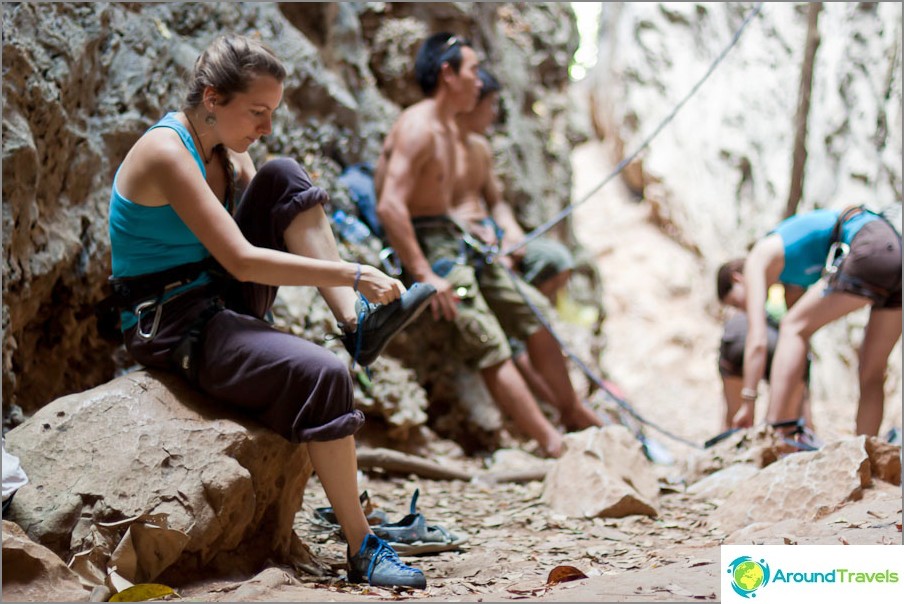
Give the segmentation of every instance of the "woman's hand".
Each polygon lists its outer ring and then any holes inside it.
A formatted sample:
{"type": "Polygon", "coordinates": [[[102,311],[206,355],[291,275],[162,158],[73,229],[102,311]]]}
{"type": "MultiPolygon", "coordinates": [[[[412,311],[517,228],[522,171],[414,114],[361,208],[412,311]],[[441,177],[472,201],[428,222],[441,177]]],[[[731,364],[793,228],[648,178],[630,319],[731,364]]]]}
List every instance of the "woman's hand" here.
{"type": "Polygon", "coordinates": [[[732,419],[732,428],[749,428],[753,426],[754,420],[755,403],[752,401],[744,401],[732,419]]]}
{"type": "Polygon", "coordinates": [[[366,297],[369,302],[374,303],[386,304],[400,298],[406,289],[402,282],[387,275],[378,269],[372,266],[364,264],[359,264],[361,273],[358,282],[358,291],[366,297]]]}

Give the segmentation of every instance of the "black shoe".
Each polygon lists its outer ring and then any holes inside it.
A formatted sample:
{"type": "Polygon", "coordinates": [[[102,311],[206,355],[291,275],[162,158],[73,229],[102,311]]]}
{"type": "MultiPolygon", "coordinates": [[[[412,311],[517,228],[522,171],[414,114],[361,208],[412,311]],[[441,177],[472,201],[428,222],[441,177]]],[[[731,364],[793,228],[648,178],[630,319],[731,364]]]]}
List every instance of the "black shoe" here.
{"type": "Polygon", "coordinates": [[[373,363],[393,337],[408,326],[426,307],[436,291],[432,285],[421,283],[415,283],[397,300],[385,305],[367,303],[363,297],[358,300],[358,323],[356,331],[343,334],[341,338],[346,349],[355,361],[362,366],[367,366],[373,363]]]}
{"type": "Polygon", "coordinates": [[[426,589],[426,580],[422,570],[406,565],[399,559],[398,555],[386,542],[372,534],[367,534],[357,554],[353,556],[348,551],[348,578],[350,582],[360,583],[367,581],[371,586],[391,587],[402,586],[422,589],[426,589]]]}

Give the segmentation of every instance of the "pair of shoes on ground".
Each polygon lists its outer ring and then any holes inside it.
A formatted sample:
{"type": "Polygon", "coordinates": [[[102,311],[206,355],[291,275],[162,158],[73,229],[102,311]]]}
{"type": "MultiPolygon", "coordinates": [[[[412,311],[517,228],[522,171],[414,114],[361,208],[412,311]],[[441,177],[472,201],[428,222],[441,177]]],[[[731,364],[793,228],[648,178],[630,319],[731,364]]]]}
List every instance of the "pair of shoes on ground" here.
{"type": "MultiPolygon", "coordinates": [[[[389,523],[385,512],[372,506],[367,491],[363,492],[359,498],[371,529],[376,536],[385,541],[399,554],[409,556],[420,555],[455,550],[467,542],[467,538],[458,536],[439,525],[428,525],[424,516],[417,511],[416,505],[420,489],[416,489],[412,497],[408,514],[397,522],[389,523]]],[[[338,521],[331,507],[324,507],[314,510],[315,522],[338,529],[338,521]]]]}
{"type": "MultiPolygon", "coordinates": [[[[427,525],[423,515],[415,511],[420,489],[416,489],[410,504],[410,513],[398,522],[388,523],[384,512],[372,507],[366,490],[360,497],[363,509],[374,534],[368,534],[356,554],[347,549],[348,569],[348,581],[353,582],[367,582],[372,586],[426,588],[426,580],[422,571],[401,561],[399,555],[417,555],[458,549],[468,539],[454,535],[439,525],[427,525]]],[[[315,509],[315,517],[318,523],[337,526],[337,519],[331,507],[315,509]]]]}
{"type": "Polygon", "coordinates": [[[373,363],[395,335],[402,331],[421,314],[429,303],[431,297],[436,294],[436,289],[431,285],[423,283],[414,283],[400,298],[388,304],[372,304],[360,295],[356,308],[358,323],[355,331],[342,333],[341,339],[343,344],[356,363],[366,367],[373,363]]]}

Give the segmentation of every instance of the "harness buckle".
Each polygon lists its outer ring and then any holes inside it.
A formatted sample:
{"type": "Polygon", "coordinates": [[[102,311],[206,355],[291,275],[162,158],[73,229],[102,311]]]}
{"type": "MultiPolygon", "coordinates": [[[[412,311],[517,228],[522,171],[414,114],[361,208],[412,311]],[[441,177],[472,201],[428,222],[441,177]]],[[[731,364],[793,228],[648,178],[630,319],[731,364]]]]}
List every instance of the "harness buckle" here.
{"type": "Polygon", "coordinates": [[[826,259],[824,268],[826,275],[833,275],[838,271],[838,267],[843,259],[846,257],[850,250],[849,245],[840,241],[831,243],[826,259]]]}
{"type": "Polygon", "coordinates": [[[152,299],[137,304],[134,312],[137,318],[137,335],[142,339],[146,341],[153,339],[156,335],[158,330],[162,314],[162,305],[159,304],[159,299],[152,299]],[[142,318],[144,311],[154,308],[154,315],[151,327],[149,332],[144,332],[142,324],[142,318]]]}

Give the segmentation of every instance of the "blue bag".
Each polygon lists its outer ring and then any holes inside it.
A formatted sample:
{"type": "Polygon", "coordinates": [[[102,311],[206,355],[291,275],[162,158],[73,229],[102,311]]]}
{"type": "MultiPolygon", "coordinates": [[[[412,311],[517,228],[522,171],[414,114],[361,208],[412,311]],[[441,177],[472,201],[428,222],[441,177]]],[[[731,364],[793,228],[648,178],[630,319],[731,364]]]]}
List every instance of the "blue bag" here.
{"type": "Polygon", "coordinates": [[[376,213],[377,199],[374,182],[374,166],[370,163],[357,163],[346,168],[337,180],[348,189],[351,199],[357,206],[361,218],[373,233],[381,239],[385,236],[376,213]]]}

